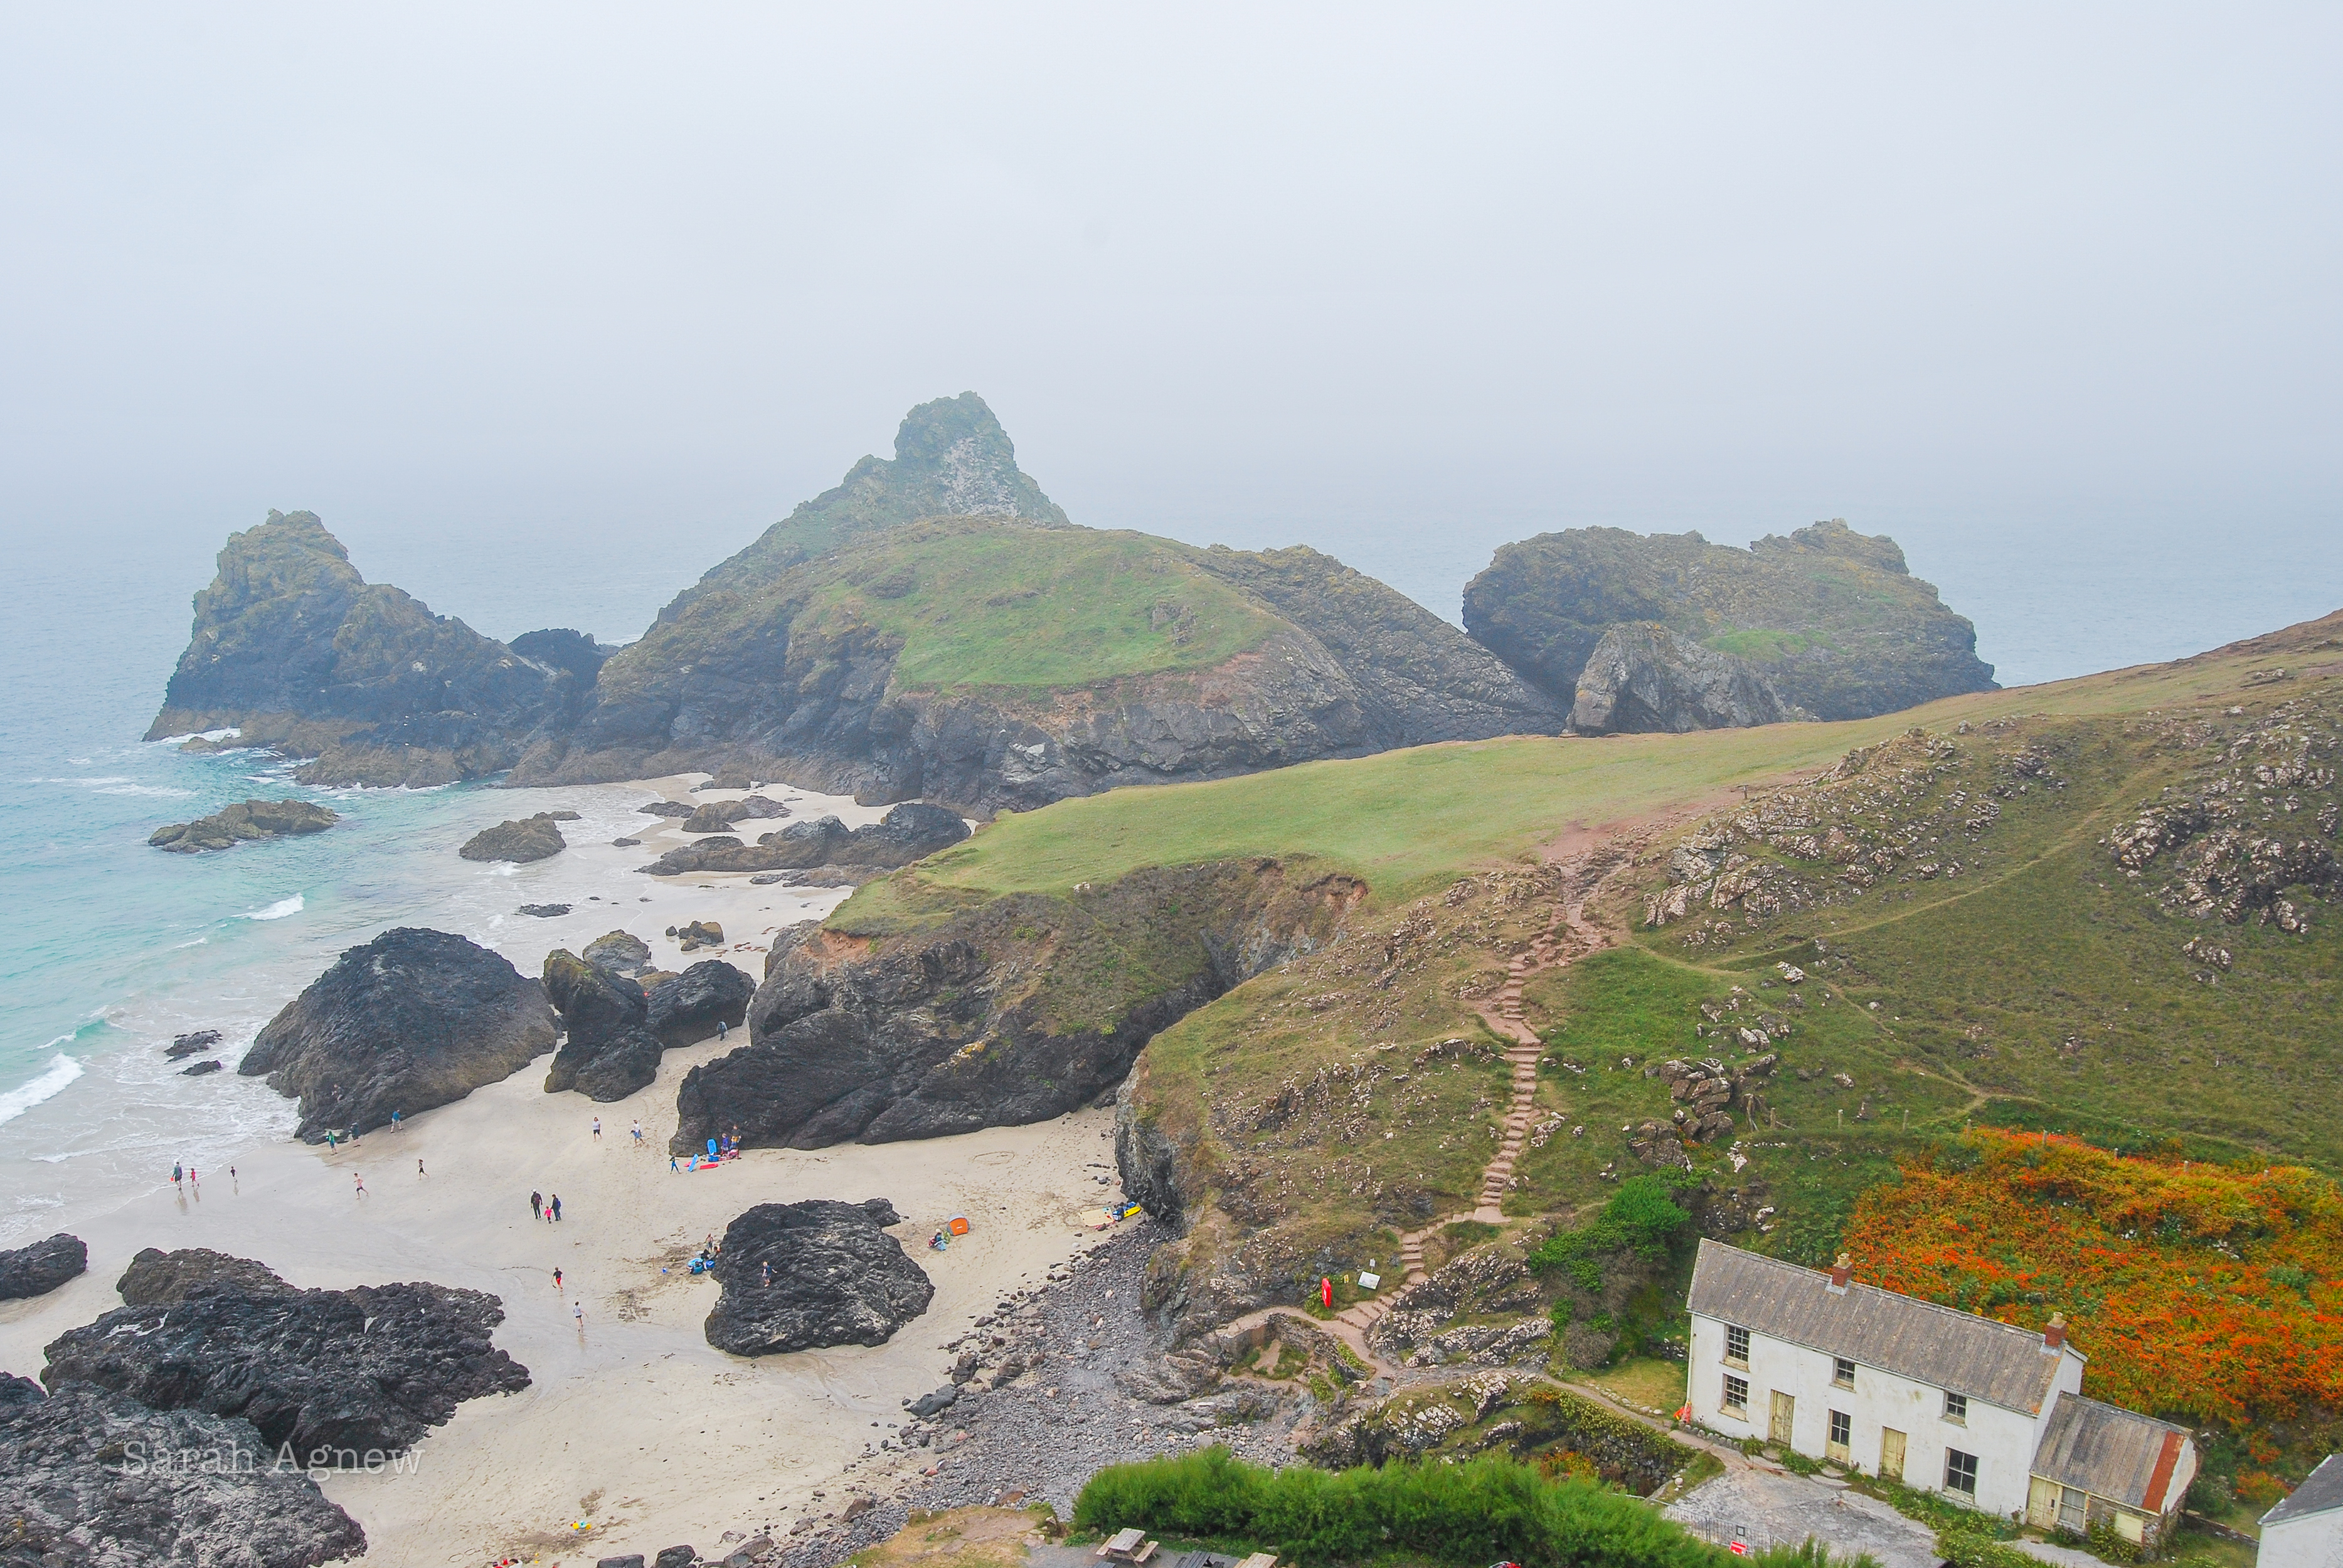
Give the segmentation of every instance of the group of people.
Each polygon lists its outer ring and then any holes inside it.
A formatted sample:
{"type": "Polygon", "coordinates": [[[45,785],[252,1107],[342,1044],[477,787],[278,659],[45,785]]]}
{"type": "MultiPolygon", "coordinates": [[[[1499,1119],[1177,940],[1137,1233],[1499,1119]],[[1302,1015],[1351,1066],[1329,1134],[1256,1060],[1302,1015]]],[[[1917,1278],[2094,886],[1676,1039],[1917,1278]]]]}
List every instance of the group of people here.
{"type": "Polygon", "coordinates": [[[737,1158],[740,1151],[740,1141],[737,1127],[733,1132],[707,1139],[705,1155],[695,1152],[687,1159],[670,1152],[670,1173],[696,1172],[704,1167],[713,1167],[722,1161],[737,1158]]]}
{"type": "Polygon", "coordinates": [[[542,1221],[546,1222],[559,1222],[561,1216],[562,1202],[558,1194],[548,1196],[533,1190],[529,1197],[533,1221],[542,1221]]]}

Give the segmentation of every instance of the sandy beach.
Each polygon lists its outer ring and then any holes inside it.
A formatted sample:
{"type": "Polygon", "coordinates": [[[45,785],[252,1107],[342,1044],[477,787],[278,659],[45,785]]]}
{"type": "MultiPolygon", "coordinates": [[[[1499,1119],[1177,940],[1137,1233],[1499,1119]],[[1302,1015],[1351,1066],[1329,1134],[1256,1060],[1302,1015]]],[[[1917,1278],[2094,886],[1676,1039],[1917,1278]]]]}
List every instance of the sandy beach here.
{"type": "MultiPolygon", "coordinates": [[[[1107,1111],[927,1141],[806,1151],[759,1151],[696,1175],[670,1172],[676,1083],[689,1068],[736,1046],[713,1040],[667,1053],[655,1083],[614,1104],[542,1092],[545,1062],[332,1153],[290,1142],[253,1143],[177,1195],[166,1181],[125,1201],[66,1216],[91,1250],[89,1271],[45,1298],[0,1304],[0,1368],[37,1375],[46,1342],[119,1304],[114,1283],[137,1250],[198,1246],[257,1259],[305,1288],[421,1280],[495,1292],[508,1314],[495,1340],[532,1372],[524,1393],[472,1402],[417,1446],[404,1472],[330,1476],[325,1490],[367,1528],[370,1563],[443,1567],[506,1556],[571,1562],[689,1542],[709,1550],[725,1531],[784,1530],[820,1489],[840,1503],[839,1483],[903,1416],[900,1403],[943,1382],[950,1360],[941,1350],[1001,1296],[1099,1240],[1077,1217],[1101,1201],[1112,1159],[1107,1111]],[[895,1232],[937,1284],[932,1306],[887,1343],[745,1360],[713,1351],[701,1332],[717,1287],[682,1266],[704,1238],[755,1202],[887,1197],[906,1218],[895,1232]],[[957,1213],[972,1227],[943,1254],[926,1250],[926,1237],[957,1213]],[[560,1224],[531,1220],[531,1191],[561,1196],[560,1224]]],[[[646,817],[639,848],[582,841],[548,862],[509,869],[517,901],[571,901],[572,914],[507,929],[499,948],[527,973],[547,950],[622,928],[645,938],[664,968],[689,962],[663,930],[689,918],[722,920],[729,960],[757,977],[772,929],[834,908],[845,890],[750,887],[744,876],[650,879],[632,871],[679,836],[668,822],[646,817]]],[[[556,807],[567,790],[513,791],[512,816],[556,807]]],[[[689,794],[687,778],[649,784],[668,798],[700,800],[739,792],[689,794]]],[[[884,814],[853,808],[850,824],[884,814]]]]}

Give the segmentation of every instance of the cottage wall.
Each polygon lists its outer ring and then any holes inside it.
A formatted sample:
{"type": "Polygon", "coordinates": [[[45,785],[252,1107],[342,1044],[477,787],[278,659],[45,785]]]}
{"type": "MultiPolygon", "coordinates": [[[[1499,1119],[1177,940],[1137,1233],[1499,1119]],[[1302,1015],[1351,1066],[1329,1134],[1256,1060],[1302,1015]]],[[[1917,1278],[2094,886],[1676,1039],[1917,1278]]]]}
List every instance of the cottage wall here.
{"type": "MultiPolygon", "coordinates": [[[[1730,1436],[1770,1440],[1774,1392],[1788,1393],[1795,1401],[1789,1447],[1814,1459],[1826,1459],[1831,1412],[1845,1412],[1852,1427],[1845,1462],[1875,1476],[1880,1472],[1885,1432],[1904,1433],[1903,1482],[1917,1489],[1944,1493],[1948,1450],[1957,1450],[1977,1458],[1976,1507],[2007,1517],[2028,1507],[2030,1468],[2038,1442],[2042,1418],[1971,1399],[1962,1422],[1946,1420],[1943,1390],[1858,1363],[1852,1390],[1834,1384],[1834,1355],[1753,1333],[1747,1368],[1725,1362],[1725,1323],[1694,1314],[1689,1351],[1689,1400],[1695,1421],[1730,1436]],[[1722,1403],[1727,1374],[1746,1380],[1750,1393],[1745,1412],[1728,1412],[1722,1403]]],[[[2056,1388],[2079,1393],[2083,1363],[2077,1355],[2061,1351],[2056,1388]]]]}
{"type": "Polygon", "coordinates": [[[2343,1568],[2343,1508],[2265,1523],[2261,1531],[2256,1568],[2343,1568]]]}

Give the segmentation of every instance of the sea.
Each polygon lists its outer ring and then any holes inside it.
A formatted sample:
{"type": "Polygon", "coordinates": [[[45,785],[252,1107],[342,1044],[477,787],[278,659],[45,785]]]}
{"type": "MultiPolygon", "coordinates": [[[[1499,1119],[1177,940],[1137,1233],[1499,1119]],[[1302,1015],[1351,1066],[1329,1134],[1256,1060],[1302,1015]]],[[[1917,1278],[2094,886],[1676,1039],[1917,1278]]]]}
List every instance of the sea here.
{"type": "MultiPolygon", "coordinates": [[[[191,595],[211,578],[218,533],[193,526],[96,538],[59,531],[14,546],[9,643],[14,656],[0,671],[0,1246],[22,1245],[76,1200],[161,1183],[175,1160],[206,1167],[247,1141],[290,1134],[290,1103],[231,1070],[189,1080],[160,1050],[178,1033],[216,1028],[230,1067],[253,1033],[346,949],[397,925],[433,925],[493,946],[515,940],[518,903],[590,896],[563,856],[530,868],[477,866],[452,852],[473,830],[515,813],[514,797],[484,782],[430,789],[320,789],[297,784],[287,765],[256,753],[193,754],[141,738],[188,636],[191,595]],[[346,819],[332,832],[201,856],[165,855],[146,843],[153,829],[254,795],[307,797],[346,819]]],[[[1980,651],[2012,685],[2176,656],[2321,614],[2343,605],[2343,555],[2331,530],[2310,541],[2247,538],[2208,549],[2180,533],[2114,549],[2032,530],[1940,541],[1908,521],[1897,530],[1914,561],[1980,629],[1980,651]]],[[[358,568],[500,638],[544,626],[576,626],[613,643],[636,636],[665,601],[754,530],[666,552],[539,548],[548,542],[344,532],[358,568]]],[[[1165,531],[1243,547],[1303,542],[1341,556],[1453,620],[1463,581],[1488,558],[1493,524],[1426,530],[1421,518],[1360,519],[1295,518],[1165,531]]],[[[562,803],[586,813],[572,839],[621,834],[649,790],[613,786],[567,791],[562,803]]]]}

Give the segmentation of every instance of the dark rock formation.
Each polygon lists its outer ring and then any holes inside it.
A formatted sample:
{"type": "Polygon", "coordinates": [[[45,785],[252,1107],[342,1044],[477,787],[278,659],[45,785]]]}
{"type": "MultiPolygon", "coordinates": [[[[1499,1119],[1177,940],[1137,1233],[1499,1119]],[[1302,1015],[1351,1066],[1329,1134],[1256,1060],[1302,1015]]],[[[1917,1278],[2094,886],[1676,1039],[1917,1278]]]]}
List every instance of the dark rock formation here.
{"type": "Polygon", "coordinates": [[[1696,729],[1761,725],[1812,717],[1785,701],[1765,678],[1744,661],[1707,648],[1657,623],[1635,622],[1608,628],[1580,674],[1571,713],[1572,729],[1585,734],[1663,731],[1679,733],[1696,729]]]}
{"type": "Polygon", "coordinates": [[[695,808],[685,803],[661,799],[639,807],[636,809],[640,813],[664,817],[689,817],[694,814],[695,808]]]}
{"type": "Polygon", "coordinates": [[[632,979],[650,964],[651,954],[648,943],[622,930],[611,931],[588,943],[581,955],[586,961],[610,973],[632,979]]]}
{"type": "Polygon", "coordinates": [[[653,1081],[664,1046],[650,1027],[648,1000],[642,987],[634,980],[579,959],[564,949],[548,956],[542,976],[544,990],[559,1013],[565,1038],[552,1062],[545,1085],[547,1093],[576,1090],[600,1102],[619,1100],[653,1081]]]}
{"type": "Polygon", "coordinates": [[[35,1381],[0,1372],[0,1406],[5,1406],[36,1402],[45,1397],[45,1392],[35,1381]]]}
{"type": "Polygon", "coordinates": [[[22,1249],[0,1251],[0,1300],[27,1299],[47,1293],[85,1271],[87,1266],[87,1246],[75,1236],[62,1232],[22,1249]]]}
{"type": "Polygon", "coordinates": [[[1654,622],[1750,667],[1786,702],[1826,719],[1859,718],[1993,686],[1991,668],[1976,658],[1974,627],[1942,605],[1933,586],[1909,576],[1902,552],[1890,538],[1860,536],[1835,520],[1758,540],[1747,551],[1710,544],[1698,534],[1642,536],[1613,528],[1572,529],[1505,546],[1465,590],[1463,619],[1472,635],[1534,684],[1563,703],[1574,703],[1580,680],[1606,630],[1630,622],[1654,622]]]}
{"type": "Polygon", "coordinates": [[[496,1296],[427,1283],[397,1283],[344,1291],[295,1290],[274,1278],[252,1289],[247,1272],[219,1270],[207,1261],[175,1272],[167,1261],[152,1265],[156,1279],[177,1275],[177,1295],[117,1309],[50,1342],[43,1381],[55,1398],[71,1383],[95,1384],[162,1411],[191,1409],[250,1422],[271,1450],[288,1442],[303,1460],[319,1449],[395,1454],[450,1418],[462,1401],[528,1387],[528,1372],[490,1341],[504,1314],[496,1296]]]}
{"type": "Polygon", "coordinates": [[[165,1050],[166,1058],[174,1060],[216,1047],[221,1042],[223,1036],[218,1030],[203,1030],[176,1036],[172,1044],[165,1050]]]}
{"type": "Polygon", "coordinates": [[[776,938],[749,1014],[749,1044],[689,1071],[679,1090],[679,1153],[737,1128],[745,1145],[811,1148],[850,1140],[877,1142],[1033,1121],[1091,1104],[1123,1079],[1152,1034],[1248,978],[1326,940],[1363,890],[1354,881],[1265,860],[1137,872],[1094,892],[1005,897],[915,933],[878,940],[841,936],[808,922],[776,938]]]}
{"type": "Polygon", "coordinates": [[[188,1410],[157,1412],[116,1392],[74,1383],[42,1400],[0,1399],[0,1560],[12,1568],[46,1563],[96,1568],[302,1568],[358,1555],[367,1548],[364,1533],[302,1469],[275,1469],[276,1451],[249,1422],[188,1410]],[[196,1463],[166,1462],[183,1453],[198,1456],[196,1463]]]}
{"type": "Polygon", "coordinates": [[[207,1060],[192,1065],[181,1070],[181,1076],[203,1076],[222,1070],[224,1063],[217,1060],[207,1060]]]}
{"type": "Polygon", "coordinates": [[[527,819],[508,820],[478,832],[458,850],[462,859],[478,861],[508,861],[526,863],[542,859],[560,852],[568,846],[552,814],[540,813],[527,819]]]}
{"type": "Polygon", "coordinates": [[[191,853],[227,849],[237,843],[322,831],[339,820],[337,812],[297,799],[269,800],[249,799],[230,805],[207,817],[156,829],[148,844],[172,852],[191,853]]]}
{"type": "Polygon", "coordinates": [[[1176,1228],[1183,1225],[1185,1202],[1179,1181],[1177,1151],[1151,1118],[1142,1115],[1134,1101],[1147,1067],[1143,1060],[1135,1065],[1117,1091],[1114,1146],[1121,1190],[1155,1219],[1176,1228]]]}
{"type": "Polygon", "coordinates": [[[186,1299],[191,1292],[206,1286],[231,1291],[247,1296],[294,1295],[299,1292],[261,1263],[196,1247],[168,1251],[148,1247],[138,1252],[117,1282],[116,1290],[126,1305],[138,1307],[167,1304],[186,1299]]]}
{"type": "Polygon", "coordinates": [[[508,647],[429,609],[396,588],[364,583],[342,547],[311,513],[271,514],[260,527],[232,536],[219,556],[217,578],[196,598],[192,640],[169,682],[164,707],[146,735],[151,739],[233,727],[242,732],[226,745],[267,747],[310,759],[298,774],[305,782],[421,786],[479,777],[511,765],[535,736],[565,729],[592,688],[590,641],[573,632],[535,633],[508,647]]]}
{"type": "Polygon", "coordinates": [[[682,950],[689,952],[704,946],[721,946],[726,939],[720,923],[713,921],[693,920],[679,928],[669,928],[665,934],[678,940],[682,950]]]}
{"type": "Polygon", "coordinates": [[[570,912],[572,905],[560,903],[545,904],[525,904],[519,907],[517,912],[522,915],[536,918],[558,918],[570,912]]]}
{"type": "Polygon", "coordinates": [[[695,833],[719,833],[742,820],[783,818],[791,814],[787,807],[760,795],[751,794],[739,800],[705,802],[695,809],[680,825],[682,831],[695,833]]]}
{"type": "Polygon", "coordinates": [[[543,990],[501,957],[453,934],[402,927],[347,951],[261,1030],[237,1067],[246,1077],[266,1073],[271,1089],[300,1100],[301,1118],[297,1135],[309,1142],[323,1141],[327,1129],[366,1131],[387,1124],[393,1111],[410,1114],[460,1099],[479,1085],[507,1078],[555,1044],[555,1023],[543,990]]]}
{"type": "Polygon", "coordinates": [[[846,1343],[878,1345],[926,1309],[933,1296],[933,1284],[884,1227],[901,1221],[887,1200],[874,1199],[860,1204],[820,1200],[758,1205],[735,1219],[726,1230],[713,1272],[722,1291],[704,1331],[709,1344],[732,1354],[758,1355],[846,1343]]]}
{"type": "Polygon", "coordinates": [[[717,1033],[719,1021],[729,1030],[741,1026],[756,988],[754,981],[732,964],[719,959],[692,963],[681,975],[658,985],[649,992],[649,1025],[665,1047],[681,1047],[692,1044],[717,1033]]]}
{"type": "Polygon", "coordinates": [[[800,822],[762,836],[756,846],[745,846],[737,838],[719,837],[669,850],[645,870],[660,877],[708,871],[778,871],[836,865],[879,869],[899,868],[969,837],[968,823],[954,811],[928,803],[910,802],[895,807],[878,823],[850,830],[834,815],[800,822]]]}

